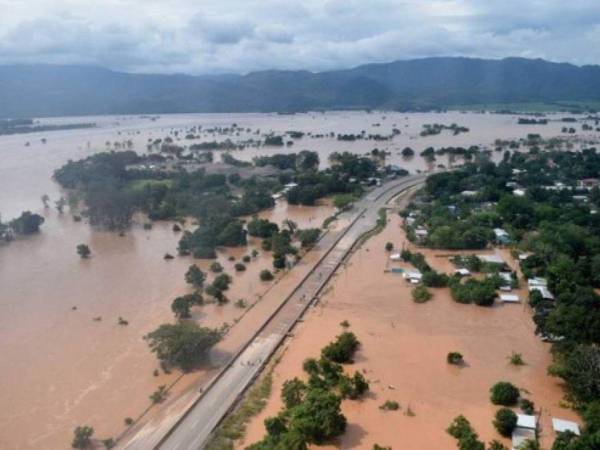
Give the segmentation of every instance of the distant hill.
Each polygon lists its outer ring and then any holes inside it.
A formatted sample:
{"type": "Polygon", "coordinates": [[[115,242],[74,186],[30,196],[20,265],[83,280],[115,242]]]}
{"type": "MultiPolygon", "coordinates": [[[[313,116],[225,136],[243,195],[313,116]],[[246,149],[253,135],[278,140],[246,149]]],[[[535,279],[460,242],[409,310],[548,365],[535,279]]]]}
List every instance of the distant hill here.
{"type": "Polygon", "coordinates": [[[442,108],[460,105],[571,102],[600,102],[600,66],[582,66],[519,58],[490,60],[456,57],[443,57],[364,65],[352,69],[320,72],[270,70],[240,75],[203,76],[132,74],[85,66],[24,65],[0,66],[0,117],[32,117],[74,115],[203,112],[289,112],[313,109],[358,109],[381,108],[402,110],[442,108]]]}

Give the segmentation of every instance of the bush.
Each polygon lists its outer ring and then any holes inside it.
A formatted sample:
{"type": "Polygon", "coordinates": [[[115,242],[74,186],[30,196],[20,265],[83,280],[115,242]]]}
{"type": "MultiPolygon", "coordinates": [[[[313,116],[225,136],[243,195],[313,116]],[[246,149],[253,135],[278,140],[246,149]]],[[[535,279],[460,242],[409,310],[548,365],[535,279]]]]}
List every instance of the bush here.
{"type": "Polygon", "coordinates": [[[89,257],[91,253],[90,249],[87,245],[83,244],[78,244],[76,248],[77,254],[83,259],[85,259],[89,257]]]}
{"type": "Polygon", "coordinates": [[[242,261],[245,263],[250,263],[251,261],[251,256],[249,255],[245,255],[242,257],[242,261]]]}
{"type": "Polygon", "coordinates": [[[338,336],[334,342],[332,342],[322,349],[321,353],[322,357],[337,363],[347,363],[352,362],[352,358],[360,344],[354,333],[350,332],[344,332],[338,336]]]}
{"type": "Polygon", "coordinates": [[[212,263],[210,267],[210,271],[214,273],[221,273],[224,269],[222,265],[218,262],[217,263],[216,261],[212,263]]]}
{"type": "Polygon", "coordinates": [[[520,366],[525,364],[525,363],[522,357],[521,353],[512,352],[510,356],[509,355],[509,360],[510,364],[517,366],[520,366]]]}
{"type": "Polygon", "coordinates": [[[498,382],[490,388],[491,395],[490,399],[493,404],[498,405],[508,406],[512,406],[516,404],[519,398],[520,394],[519,389],[510,382],[498,382]]]}
{"type": "Polygon", "coordinates": [[[449,434],[458,440],[458,448],[461,450],[485,450],[485,446],[482,442],[478,440],[478,435],[473,429],[468,420],[463,416],[461,415],[456,417],[446,431],[449,434]]]}
{"type": "Polygon", "coordinates": [[[385,245],[385,250],[389,252],[391,252],[393,250],[394,246],[392,242],[387,242],[385,245]]]}
{"type": "Polygon", "coordinates": [[[419,285],[412,289],[411,293],[413,300],[417,303],[422,303],[426,302],[432,298],[432,294],[429,292],[425,286],[419,285]]]}
{"type": "Polygon", "coordinates": [[[94,429],[89,426],[77,426],[74,431],[74,437],[71,446],[76,449],[84,449],[89,447],[91,443],[91,438],[94,433],[94,429]]]}
{"type": "Polygon", "coordinates": [[[274,279],[274,277],[272,273],[269,270],[265,269],[259,273],[260,280],[265,281],[270,281],[274,279]]]}
{"type": "Polygon", "coordinates": [[[379,409],[387,411],[395,411],[399,409],[400,408],[400,404],[396,401],[390,400],[386,400],[380,407],[379,405],[379,409]]]}
{"type": "Polygon", "coordinates": [[[232,277],[225,273],[222,273],[215,277],[213,281],[212,286],[221,291],[225,291],[229,289],[229,286],[232,281],[232,277]]]}
{"type": "Polygon", "coordinates": [[[519,405],[521,409],[525,414],[529,415],[533,415],[535,412],[535,408],[534,404],[531,400],[527,399],[522,399],[519,401],[519,405]]]}
{"type": "Polygon", "coordinates": [[[461,353],[457,352],[449,352],[447,355],[447,362],[450,364],[457,365],[461,365],[463,362],[463,356],[461,353]]]}
{"type": "Polygon", "coordinates": [[[284,269],[286,266],[286,259],[285,255],[281,255],[277,254],[278,255],[273,255],[273,267],[276,269],[284,269]]]}
{"type": "Polygon", "coordinates": [[[301,243],[302,248],[306,248],[310,247],[315,244],[318,240],[320,235],[320,229],[315,228],[308,229],[302,230],[298,233],[298,237],[301,243]]]}
{"type": "Polygon", "coordinates": [[[517,422],[517,415],[511,410],[507,408],[502,408],[497,411],[493,424],[496,429],[502,436],[506,437],[510,437],[516,426],[517,422]]]}
{"type": "Polygon", "coordinates": [[[193,264],[188,269],[185,275],[185,279],[188,284],[192,285],[195,289],[200,289],[203,287],[206,276],[200,269],[197,265],[193,264]]]}
{"type": "Polygon", "coordinates": [[[237,272],[241,272],[246,270],[246,266],[242,263],[236,263],[234,266],[234,267],[237,272]]]}

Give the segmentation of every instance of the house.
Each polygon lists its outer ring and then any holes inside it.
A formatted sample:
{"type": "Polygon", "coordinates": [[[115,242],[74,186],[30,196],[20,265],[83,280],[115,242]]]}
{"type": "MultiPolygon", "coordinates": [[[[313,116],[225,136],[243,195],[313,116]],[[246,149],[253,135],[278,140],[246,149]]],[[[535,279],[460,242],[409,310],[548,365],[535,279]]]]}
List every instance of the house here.
{"type": "Polygon", "coordinates": [[[504,266],[505,262],[501,256],[497,254],[481,254],[476,256],[485,263],[495,264],[504,266]]]}
{"type": "Polygon", "coordinates": [[[524,189],[514,189],[513,191],[513,195],[520,197],[524,197],[526,192],[524,189]]]}
{"type": "Polygon", "coordinates": [[[591,189],[600,185],[600,180],[596,178],[587,178],[579,180],[578,185],[580,188],[587,189],[591,189]]]}
{"type": "Polygon", "coordinates": [[[401,261],[401,254],[399,253],[394,253],[390,255],[390,259],[393,261],[401,261]]]}
{"type": "Polygon", "coordinates": [[[528,440],[537,440],[536,434],[537,426],[536,417],[532,415],[517,414],[517,423],[515,428],[512,434],[512,446],[513,450],[517,450],[528,440]]]}
{"type": "Polygon", "coordinates": [[[465,190],[460,193],[461,196],[470,197],[476,196],[479,193],[476,191],[469,190],[465,190]]]}
{"type": "Polygon", "coordinates": [[[519,303],[520,299],[518,295],[512,294],[511,294],[504,293],[500,294],[500,301],[504,303],[519,303]]]}
{"type": "Polygon", "coordinates": [[[403,277],[408,281],[413,284],[417,284],[421,282],[422,278],[422,273],[419,271],[415,269],[416,270],[408,270],[403,273],[403,277]]]}
{"type": "Polygon", "coordinates": [[[500,228],[496,228],[492,231],[494,231],[495,239],[497,243],[502,244],[508,244],[510,241],[510,237],[509,235],[504,229],[500,228]]]}
{"type": "Polygon", "coordinates": [[[553,428],[556,433],[571,432],[577,435],[580,435],[580,430],[578,424],[574,422],[556,418],[552,418],[552,424],[553,428]]]}
{"type": "Polygon", "coordinates": [[[554,296],[549,289],[545,286],[529,286],[529,292],[536,291],[540,292],[541,295],[544,300],[554,300],[554,296]]]}
{"type": "Polygon", "coordinates": [[[464,268],[459,268],[455,270],[455,273],[461,276],[467,276],[471,275],[470,271],[468,269],[464,268]]]}
{"type": "Polygon", "coordinates": [[[536,286],[542,286],[547,287],[548,283],[546,279],[541,277],[535,277],[527,280],[529,287],[536,286]]]}
{"type": "Polygon", "coordinates": [[[426,240],[428,236],[428,232],[426,229],[419,227],[414,231],[416,239],[418,243],[424,243],[426,240]]]}

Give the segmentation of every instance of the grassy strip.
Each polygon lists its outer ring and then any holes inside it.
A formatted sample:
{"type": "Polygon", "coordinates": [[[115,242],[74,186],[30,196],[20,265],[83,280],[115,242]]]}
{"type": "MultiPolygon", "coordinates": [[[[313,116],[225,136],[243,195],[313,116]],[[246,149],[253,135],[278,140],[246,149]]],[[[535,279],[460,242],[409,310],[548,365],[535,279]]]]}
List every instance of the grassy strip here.
{"type": "Polygon", "coordinates": [[[260,377],[258,382],[252,386],[243,399],[239,406],[230,414],[226,417],[222,424],[218,427],[210,441],[205,448],[208,450],[233,450],[235,441],[241,439],[245,434],[247,425],[251,418],[257,415],[264,409],[271,394],[272,388],[272,378],[273,365],[266,373],[260,377]]]}

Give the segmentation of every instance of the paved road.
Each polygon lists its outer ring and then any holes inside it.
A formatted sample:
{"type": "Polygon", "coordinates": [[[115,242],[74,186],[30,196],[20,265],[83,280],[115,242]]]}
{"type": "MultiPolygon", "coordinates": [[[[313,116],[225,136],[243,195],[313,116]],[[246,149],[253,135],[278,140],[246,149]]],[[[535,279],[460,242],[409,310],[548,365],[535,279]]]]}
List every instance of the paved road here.
{"type": "MultiPolygon", "coordinates": [[[[206,443],[214,429],[260,372],[266,362],[283,340],[313,300],[320,292],[359,238],[372,229],[378,217],[378,210],[398,193],[423,182],[426,175],[414,175],[389,182],[375,189],[356,203],[352,211],[345,213],[345,218],[349,219],[349,225],[343,229],[326,234],[318,244],[321,249],[325,249],[324,255],[306,277],[280,305],[259,329],[253,339],[228,363],[220,374],[194,404],[177,422],[167,435],[153,448],[163,450],[183,450],[200,449],[206,443]]],[[[128,450],[134,450],[150,448],[143,439],[134,439],[123,447],[128,450]]]]}

